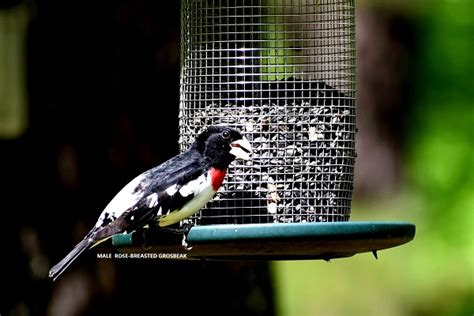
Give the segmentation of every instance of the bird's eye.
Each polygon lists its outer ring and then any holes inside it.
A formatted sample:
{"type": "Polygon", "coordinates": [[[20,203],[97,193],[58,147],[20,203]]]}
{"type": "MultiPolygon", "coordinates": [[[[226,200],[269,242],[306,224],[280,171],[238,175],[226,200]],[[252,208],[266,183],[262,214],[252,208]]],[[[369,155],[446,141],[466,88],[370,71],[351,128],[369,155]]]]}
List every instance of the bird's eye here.
{"type": "Polygon", "coordinates": [[[223,138],[228,139],[230,137],[230,133],[227,131],[223,131],[222,134],[223,138]]]}

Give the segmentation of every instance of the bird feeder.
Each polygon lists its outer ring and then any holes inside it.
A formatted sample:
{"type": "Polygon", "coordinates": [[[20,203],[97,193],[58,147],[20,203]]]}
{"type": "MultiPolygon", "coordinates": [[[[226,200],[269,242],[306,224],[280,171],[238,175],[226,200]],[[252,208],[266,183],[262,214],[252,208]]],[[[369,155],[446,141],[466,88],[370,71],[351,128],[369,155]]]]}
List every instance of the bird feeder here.
{"type": "Polygon", "coordinates": [[[188,148],[198,134],[209,125],[226,124],[241,131],[251,141],[254,151],[251,161],[235,161],[231,166],[223,186],[214,199],[202,210],[186,222],[192,226],[186,237],[190,248],[178,249],[174,240],[164,245],[162,233],[149,231],[135,236],[117,236],[113,242],[118,246],[134,246],[146,243],[159,248],[183,254],[182,258],[265,258],[270,259],[329,258],[349,256],[359,252],[374,251],[403,244],[414,238],[415,226],[406,223],[350,222],[355,157],[356,109],[355,32],[354,0],[182,0],[181,23],[181,68],[179,125],[181,150],[188,148]]]}

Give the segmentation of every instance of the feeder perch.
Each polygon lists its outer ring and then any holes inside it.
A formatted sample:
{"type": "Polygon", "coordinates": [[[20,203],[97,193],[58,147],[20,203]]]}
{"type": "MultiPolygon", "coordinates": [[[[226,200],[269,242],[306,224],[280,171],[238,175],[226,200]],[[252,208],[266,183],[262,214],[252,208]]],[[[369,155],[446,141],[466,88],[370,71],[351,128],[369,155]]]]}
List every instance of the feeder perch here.
{"type": "Polygon", "coordinates": [[[193,227],[186,234],[187,247],[180,246],[184,234],[151,229],[113,237],[112,242],[120,251],[148,251],[179,254],[171,257],[182,259],[331,259],[398,246],[413,239],[416,230],[413,224],[394,222],[349,222],[352,194],[355,157],[356,110],[355,103],[355,31],[354,0],[182,0],[181,25],[180,149],[187,149],[198,134],[209,125],[226,124],[240,130],[252,143],[254,153],[251,161],[236,161],[231,165],[223,187],[205,208],[182,224],[193,227]]]}

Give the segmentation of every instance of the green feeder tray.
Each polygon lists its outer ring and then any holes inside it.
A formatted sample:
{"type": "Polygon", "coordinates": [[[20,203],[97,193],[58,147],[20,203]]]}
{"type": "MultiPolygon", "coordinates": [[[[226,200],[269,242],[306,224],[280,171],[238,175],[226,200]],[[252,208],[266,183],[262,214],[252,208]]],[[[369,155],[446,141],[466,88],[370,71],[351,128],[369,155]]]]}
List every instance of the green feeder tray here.
{"type": "Polygon", "coordinates": [[[280,260],[321,259],[328,260],[335,258],[350,257],[358,253],[373,252],[375,256],[377,251],[402,245],[412,240],[415,234],[415,225],[403,222],[317,222],[311,223],[248,224],[244,225],[233,224],[196,226],[191,228],[187,234],[184,246],[182,242],[184,237],[183,233],[171,233],[167,230],[155,229],[147,229],[127,234],[120,234],[112,236],[112,245],[120,252],[126,252],[155,253],[157,259],[184,259],[247,260],[280,260]]]}

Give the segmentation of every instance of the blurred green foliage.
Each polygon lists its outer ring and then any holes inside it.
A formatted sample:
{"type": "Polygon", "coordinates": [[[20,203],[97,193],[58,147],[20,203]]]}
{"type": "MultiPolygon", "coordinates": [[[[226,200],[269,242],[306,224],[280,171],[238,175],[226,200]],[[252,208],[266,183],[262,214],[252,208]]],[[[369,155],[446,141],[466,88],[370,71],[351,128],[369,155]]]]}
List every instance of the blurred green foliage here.
{"type": "Polygon", "coordinates": [[[354,201],[352,220],[405,220],[417,224],[417,234],[414,241],[401,247],[381,252],[378,263],[368,253],[349,259],[336,260],[330,263],[318,262],[281,262],[273,264],[280,315],[472,315],[474,311],[474,111],[474,17],[474,2],[470,0],[442,1],[416,3],[416,13],[406,12],[414,19],[417,26],[417,52],[412,61],[412,80],[410,84],[415,92],[414,101],[410,106],[403,159],[405,182],[402,190],[390,199],[367,202],[354,201]]]}
{"type": "Polygon", "coordinates": [[[286,78],[289,74],[300,73],[302,67],[298,65],[295,56],[299,52],[293,47],[297,46],[298,39],[296,39],[298,32],[294,29],[294,25],[285,20],[285,15],[291,14],[292,6],[284,6],[287,1],[277,0],[266,0],[262,3],[266,10],[262,15],[261,35],[263,39],[260,54],[262,66],[262,80],[281,80],[286,78]]]}
{"type": "Polygon", "coordinates": [[[13,139],[18,137],[23,134],[27,127],[27,107],[26,78],[26,54],[27,28],[29,16],[28,5],[19,5],[12,8],[0,10],[0,116],[0,139],[13,139]]]}

